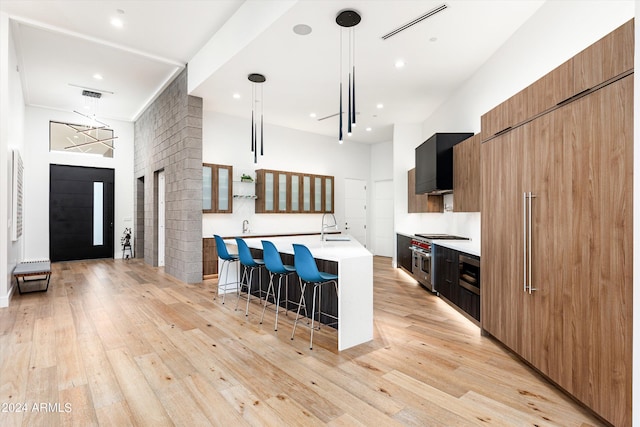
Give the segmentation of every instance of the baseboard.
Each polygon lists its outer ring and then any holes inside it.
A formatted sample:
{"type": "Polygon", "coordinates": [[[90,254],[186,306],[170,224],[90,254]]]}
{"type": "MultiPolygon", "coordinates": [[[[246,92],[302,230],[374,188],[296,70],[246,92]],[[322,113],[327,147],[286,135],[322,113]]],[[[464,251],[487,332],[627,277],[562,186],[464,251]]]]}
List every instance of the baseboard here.
{"type": "Polygon", "coordinates": [[[13,294],[15,288],[16,287],[12,285],[8,292],[8,294],[4,296],[0,296],[0,308],[5,308],[9,306],[9,302],[13,294]]]}

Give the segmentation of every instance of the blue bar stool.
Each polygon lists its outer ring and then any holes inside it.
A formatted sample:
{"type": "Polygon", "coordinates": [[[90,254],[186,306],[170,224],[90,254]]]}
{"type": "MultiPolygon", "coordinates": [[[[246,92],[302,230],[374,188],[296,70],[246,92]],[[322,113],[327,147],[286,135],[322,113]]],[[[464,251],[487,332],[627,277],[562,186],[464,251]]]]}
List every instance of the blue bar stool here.
{"type": "Polygon", "coordinates": [[[290,265],[284,265],[281,258],[280,254],[274,244],[270,241],[262,240],[263,250],[263,255],[266,268],[270,275],[270,279],[261,319],[259,324],[263,323],[265,311],[269,302],[269,293],[274,297],[275,311],[275,322],[274,331],[277,331],[278,317],[280,302],[282,279],[284,277],[286,281],[285,290],[285,300],[287,304],[286,312],[288,309],[288,279],[289,275],[296,272],[295,267],[290,265]],[[275,294],[275,290],[273,281],[274,275],[278,275],[277,296],[275,294]]]}
{"type": "Polygon", "coordinates": [[[247,302],[245,316],[248,316],[248,311],[251,293],[252,281],[254,271],[257,269],[259,276],[259,292],[262,293],[261,282],[262,284],[260,269],[264,267],[265,263],[262,259],[254,259],[246,242],[241,238],[236,238],[239,254],[240,264],[245,267],[240,282],[240,291],[238,295],[236,306],[237,311],[241,290],[243,286],[247,286],[247,302]],[[246,283],[244,279],[248,279],[246,283]]]}
{"type": "MultiPolygon", "coordinates": [[[[319,272],[314,258],[310,251],[306,246],[299,244],[293,244],[294,252],[294,262],[296,271],[303,284],[300,302],[298,308],[291,338],[293,340],[295,334],[295,330],[300,316],[300,309],[304,304],[306,309],[306,305],[304,301],[304,294],[307,284],[313,285],[313,295],[311,323],[310,349],[312,349],[313,342],[314,326],[316,311],[316,294],[318,302],[318,322],[320,325],[321,303],[321,286],[327,283],[334,283],[337,296],[338,288],[338,276],[334,274],[323,272],[319,272]]],[[[338,317],[323,313],[327,316],[335,319],[337,324],[338,317]]]]}
{"type": "Polygon", "coordinates": [[[218,294],[221,287],[222,287],[224,291],[222,301],[224,305],[227,288],[233,285],[237,293],[239,281],[229,283],[228,280],[229,268],[232,263],[237,263],[238,269],[238,278],[240,277],[239,262],[239,258],[237,254],[230,254],[224,241],[219,235],[214,235],[218,257],[223,260],[218,277],[218,294]],[[227,268],[224,284],[220,285],[220,278],[222,278],[222,273],[226,264],[227,268]]]}

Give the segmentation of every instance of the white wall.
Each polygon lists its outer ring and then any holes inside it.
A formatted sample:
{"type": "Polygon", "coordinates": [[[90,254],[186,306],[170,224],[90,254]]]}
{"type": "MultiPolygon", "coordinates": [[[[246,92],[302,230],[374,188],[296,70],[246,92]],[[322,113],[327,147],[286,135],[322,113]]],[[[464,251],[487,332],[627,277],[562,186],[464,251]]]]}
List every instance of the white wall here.
{"type": "Polygon", "coordinates": [[[114,134],[118,138],[114,141],[115,149],[113,158],[61,152],[49,152],[49,121],[55,121],[80,124],[86,123],[86,119],[74,113],[27,106],[25,118],[25,154],[23,159],[25,167],[25,196],[24,209],[25,213],[24,230],[25,241],[24,260],[49,259],[49,174],[50,164],[58,164],[115,169],[114,198],[114,257],[121,257],[120,237],[126,227],[133,228],[134,201],[133,146],[133,123],[101,118],[114,130],[114,134]]]}
{"type": "MultiPolygon", "coordinates": [[[[336,139],[282,127],[265,124],[265,156],[258,156],[258,164],[253,164],[253,154],[250,150],[251,125],[249,120],[208,111],[203,112],[203,162],[233,166],[235,182],[244,172],[255,178],[255,170],[260,168],[335,176],[335,214],[339,225],[344,223],[344,178],[361,179],[370,182],[370,145],[346,142],[340,146],[336,139]]],[[[242,221],[248,219],[253,233],[298,232],[320,232],[322,214],[255,214],[254,200],[234,199],[233,214],[203,214],[203,237],[210,237],[214,234],[233,235],[242,233],[242,221]]],[[[234,193],[253,192],[254,185],[234,182],[234,193]]]]}
{"type": "Polygon", "coordinates": [[[0,164],[4,165],[0,179],[0,200],[6,201],[0,210],[0,269],[0,307],[7,307],[11,296],[13,283],[11,277],[11,273],[16,264],[21,260],[23,248],[23,237],[13,242],[11,237],[12,219],[12,161],[11,150],[18,150],[23,157],[23,145],[24,101],[14,41],[7,15],[0,13],[0,65],[0,128],[0,164]]]}

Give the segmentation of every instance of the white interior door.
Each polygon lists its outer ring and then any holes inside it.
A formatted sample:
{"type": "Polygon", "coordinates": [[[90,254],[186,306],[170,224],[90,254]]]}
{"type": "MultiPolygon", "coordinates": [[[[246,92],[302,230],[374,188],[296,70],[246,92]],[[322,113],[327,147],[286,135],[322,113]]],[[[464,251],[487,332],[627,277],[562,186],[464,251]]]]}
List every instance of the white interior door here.
{"type": "Polygon", "coordinates": [[[158,266],[165,266],[165,175],[163,170],[158,173],[158,210],[157,214],[158,222],[158,266]]]}
{"type": "Polygon", "coordinates": [[[394,213],[393,180],[385,180],[374,182],[373,211],[373,238],[373,251],[375,255],[392,257],[394,250],[394,232],[393,218],[394,213]]]}
{"type": "Polygon", "coordinates": [[[366,247],[367,245],[367,195],[366,180],[350,179],[345,179],[345,222],[344,227],[345,231],[351,235],[366,247]]]}

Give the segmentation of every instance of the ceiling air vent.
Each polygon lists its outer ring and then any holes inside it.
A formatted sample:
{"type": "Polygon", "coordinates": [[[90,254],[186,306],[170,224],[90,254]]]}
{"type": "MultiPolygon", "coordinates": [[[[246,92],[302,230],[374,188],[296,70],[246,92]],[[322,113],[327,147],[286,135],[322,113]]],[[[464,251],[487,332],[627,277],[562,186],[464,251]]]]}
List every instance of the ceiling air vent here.
{"type": "Polygon", "coordinates": [[[443,3],[442,5],[438,6],[424,14],[413,20],[401,26],[382,36],[382,39],[385,40],[401,32],[422,21],[444,10],[449,7],[443,3]]]}
{"type": "Polygon", "coordinates": [[[88,90],[83,90],[82,93],[83,97],[84,96],[95,98],[101,98],[102,94],[100,92],[96,92],[88,90]]]}

